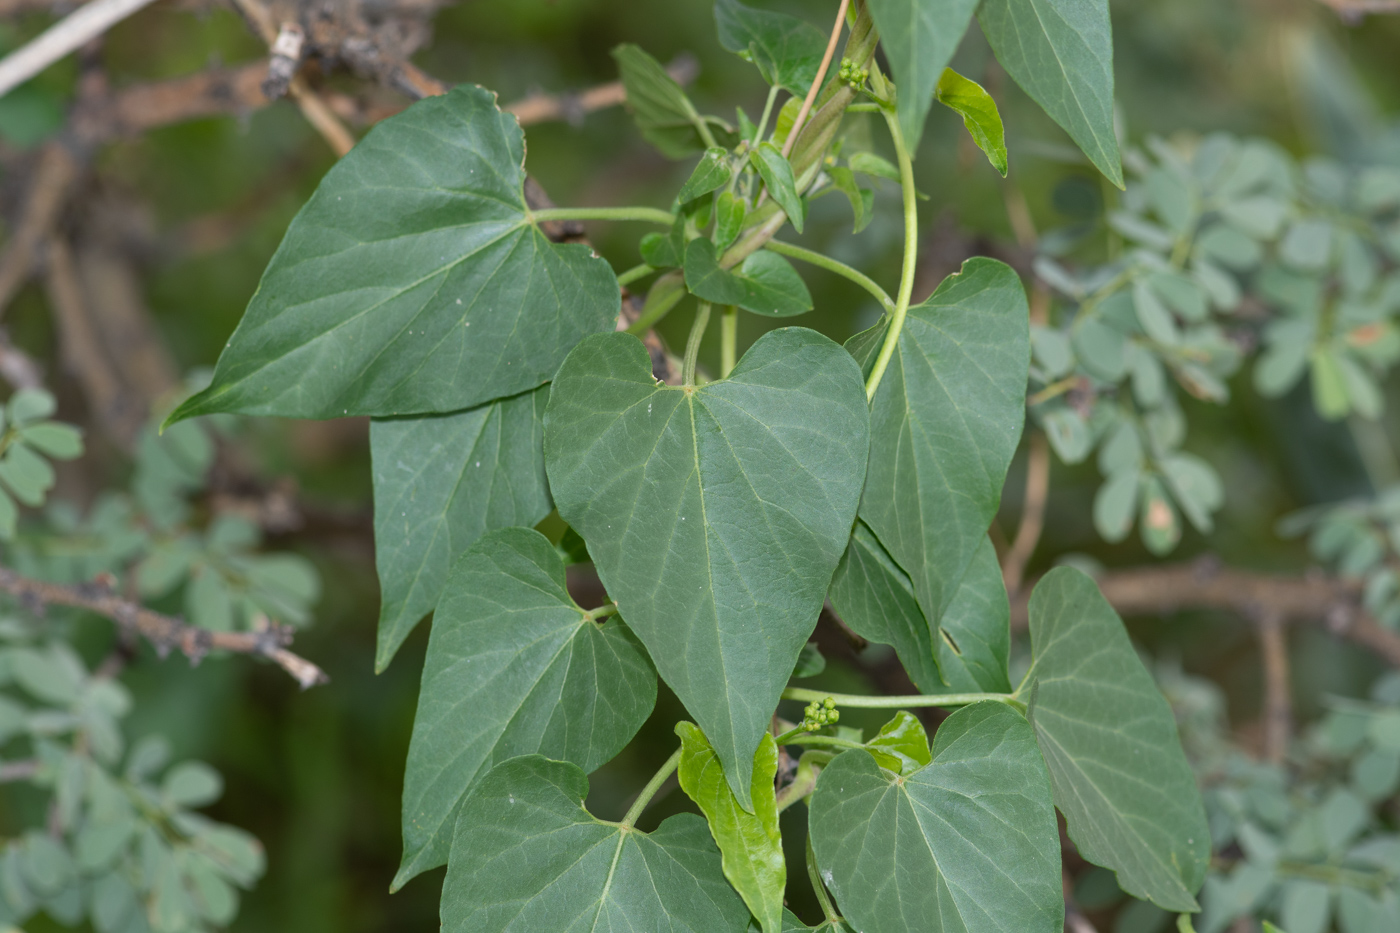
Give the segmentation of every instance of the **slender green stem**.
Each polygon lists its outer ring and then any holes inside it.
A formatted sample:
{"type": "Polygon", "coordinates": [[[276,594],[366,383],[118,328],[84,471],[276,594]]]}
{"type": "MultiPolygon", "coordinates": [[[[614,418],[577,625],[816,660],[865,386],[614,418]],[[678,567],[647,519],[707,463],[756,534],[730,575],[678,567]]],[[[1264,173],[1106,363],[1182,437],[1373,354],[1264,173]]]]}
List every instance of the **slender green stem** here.
{"type": "Polygon", "coordinates": [[[682,371],[684,386],[692,388],[695,384],[695,374],[699,348],[710,317],[711,305],[707,302],[700,302],[687,342],[682,371]]]}
{"type": "Polygon", "coordinates": [[[734,368],[736,360],[737,330],[738,313],[735,306],[726,306],[723,311],[721,321],[721,378],[727,378],[734,368]]]}
{"type": "Polygon", "coordinates": [[[795,736],[788,738],[781,744],[798,745],[823,746],[852,749],[860,749],[865,748],[864,744],[840,737],[814,734],[795,736]]]}
{"type": "Polygon", "coordinates": [[[647,264],[643,263],[616,275],[619,286],[626,286],[656,271],[654,268],[647,264]]]}
{"type": "Polygon", "coordinates": [[[806,862],[810,881],[827,921],[833,925],[841,921],[841,916],[835,909],[826,891],[824,883],[820,876],[814,851],[809,833],[806,842],[806,862]]]}
{"type": "Polygon", "coordinates": [[[751,147],[756,147],[762,139],[772,112],[780,87],[776,85],[770,89],[761,118],[757,126],[755,136],[750,142],[751,147]]]}
{"type": "Polygon", "coordinates": [[[612,615],[618,612],[617,605],[613,602],[608,602],[594,609],[584,611],[584,616],[590,621],[595,621],[612,615]]]}
{"type": "Polygon", "coordinates": [[[993,693],[969,693],[934,695],[877,696],[840,694],[835,694],[813,689],[789,687],[782,692],[782,699],[822,702],[829,697],[833,699],[837,707],[868,708],[935,707],[962,706],[983,701],[996,701],[1024,710],[1024,705],[1009,694],[993,693]]]}
{"type": "Polygon", "coordinates": [[[667,760],[644,787],[622,820],[620,826],[630,829],[635,823],[662,785],[678,767],[682,750],[678,748],[667,760]]]}
{"type": "Polygon", "coordinates": [[[867,383],[867,400],[873,399],[898,343],[910,304],[917,262],[918,225],[915,189],[911,157],[901,131],[898,119],[892,107],[883,111],[895,147],[901,178],[905,227],[903,266],[898,296],[890,317],[889,328],[867,383]]]}
{"type": "Polygon", "coordinates": [[[675,216],[669,212],[655,208],[639,206],[632,207],[600,208],[552,208],[534,211],[530,215],[534,222],[577,220],[581,221],[594,220],[627,221],[649,222],[669,226],[675,222],[675,216]]]}
{"type": "Polygon", "coordinates": [[[789,743],[794,738],[806,734],[808,730],[801,725],[799,725],[775,737],[775,742],[779,747],[789,743]]]}
{"type": "Polygon", "coordinates": [[[780,790],[775,799],[777,813],[781,813],[786,809],[809,795],[815,787],[817,775],[815,769],[808,769],[806,773],[799,772],[792,782],[780,790]]]}
{"type": "Polygon", "coordinates": [[[765,248],[778,254],[803,261],[841,276],[855,283],[879,300],[886,312],[893,313],[896,304],[885,291],[872,279],[850,266],[824,254],[795,245],[772,239],[765,244],[765,248]]]}
{"type": "Polygon", "coordinates": [[[627,328],[627,333],[639,336],[644,334],[653,327],[673,309],[687,293],[683,285],[679,271],[668,273],[659,278],[648,294],[646,303],[639,318],[627,328]]]}
{"type": "Polygon", "coordinates": [[[880,113],[883,109],[881,105],[873,102],[868,103],[855,103],[847,107],[847,113],[880,113]]]}

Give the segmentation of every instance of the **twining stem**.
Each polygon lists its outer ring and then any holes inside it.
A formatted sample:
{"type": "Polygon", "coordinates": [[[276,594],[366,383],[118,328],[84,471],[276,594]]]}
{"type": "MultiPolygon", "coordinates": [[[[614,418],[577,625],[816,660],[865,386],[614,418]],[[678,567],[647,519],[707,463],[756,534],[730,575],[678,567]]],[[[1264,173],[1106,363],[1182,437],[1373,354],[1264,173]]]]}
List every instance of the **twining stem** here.
{"type": "Polygon", "coordinates": [[[865,744],[836,736],[832,736],[812,734],[802,734],[777,740],[779,744],[826,746],[847,749],[858,749],[865,748],[865,744]]]}
{"type": "Polygon", "coordinates": [[[895,303],[879,284],[851,266],[818,252],[774,239],[765,243],[765,248],[781,255],[800,260],[835,273],[857,284],[879,300],[886,312],[894,312],[895,303]]]}
{"type": "Polygon", "coordinates": [[[807,796],[812,792],[815,786],[818,774],[817,769],[809,767],[804,770],[800,765],[798,772],[791,783],[784,787],[777,793],[775,801],[777,813],[781,813],[786,809],[807,796]]]}
{"type": "Polygon", "coordinates": [[[774,85],[768,94],[762,115],[755,132],[755,136],[750,142],[750,147],[756,147],[763,137],[780,89],[779,85],[774,85]]]}
{"type": "Polygon", "coordinates": [[[727,378],[734,368],[736,360],[737,328],[738,315],[736,306],[726,306],[723,311],[721,321],[721,357],[720,378],[727,378]]]}
{"type": "Polygon", "coordinates": [[[820,876],[814,851],[809,833],[806,842],[806,862],[810,881],[827,921],[834,926],[841,920],[841,916],[835,909],[826,891],[824,883],[820,876]]]}
{"type": "Polygon", "coordinates": [[[591,208],[549,208],[531,212],[530,216],[533,222],[561,221],[576,220],[582,221],[593,220],[632,221],[648,222],[671,226],[675,221],[674,215],[664,210],[642,206],[608,208],[603,207],[591,208]]]}
{"type": "Polygon", "coordinates": [[[645,277],[656,270],[648,264],[642,263],[617,275],[617,278],[619,286],[626,286],[637,280],[645,277]]]}
{"type": "Polygon", "coordinates": [[[867,399],[872,400],[894,353],[906,318],[911,299],[917,262],[917,219],[916,196],[911,158],[893,107],[886,107],[883,111],[894,144],[900,172],[904,211],[905,235],[903,266],[899,291],[890,319],[889,329],[867,383],[867,399]]]}
{"type": "Polygon", "coordinates": [[[678,747],[644,787],[625,815],[620,824],[624,829],[630,829],[635,823],[662,785],[678,767],[682,751],[678,747]]]}
{"type": "Polygon", "coordinates": [[[782,699],[823,703],[829,696],[838,707],[871,708],[935,707],[963,706],[982,701],[993,701],[1000,702],[1021,710],[1026,708],[1010,694],[992,693],[972,693],[929,695],[878,696],[842,694],[835,694],[813,689],[789,687],[782,692],[782,699]]]}
{"type": "Polygon", "coordinates": [[[782,154],[785,158],[790,155],[798,135],[810,112],[822,85],[825,76],[832,61],[842,28],[845,23],[850,0],[841,0],[841,2],[822,62],[783,146],[782,154]]]}
{"type": "Polygon", "coordinates": [[[684,386],[691,387],[695,385],[695,373],[699,349],[711,312],[711,305],[707,302],[700,302],[687,342],[682,373],[684,386]]]}

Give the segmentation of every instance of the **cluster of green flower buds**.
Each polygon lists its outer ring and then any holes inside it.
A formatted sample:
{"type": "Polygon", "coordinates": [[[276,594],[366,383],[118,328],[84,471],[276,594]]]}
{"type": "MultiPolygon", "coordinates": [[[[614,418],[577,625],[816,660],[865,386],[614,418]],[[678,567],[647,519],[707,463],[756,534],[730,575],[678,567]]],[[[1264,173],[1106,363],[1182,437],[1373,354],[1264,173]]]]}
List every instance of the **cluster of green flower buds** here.
{"type": "Polygon", "coordinates": [[[839,70],[839,80],[855,90],[859,90],[865,84],[869,77],[869,69],[860,69],[852,60],[843,58],[839,70]]]}
{"type": "Polygon", "coordinates": [[[829,725],[833,725],[839,721],[839,711],[835,708],[836,704],[833,698],[827,697],[822,703],[814,701],[807,706],[804,711],[804,718],[800,727],[807,731],[814,731],[829,725]]]}

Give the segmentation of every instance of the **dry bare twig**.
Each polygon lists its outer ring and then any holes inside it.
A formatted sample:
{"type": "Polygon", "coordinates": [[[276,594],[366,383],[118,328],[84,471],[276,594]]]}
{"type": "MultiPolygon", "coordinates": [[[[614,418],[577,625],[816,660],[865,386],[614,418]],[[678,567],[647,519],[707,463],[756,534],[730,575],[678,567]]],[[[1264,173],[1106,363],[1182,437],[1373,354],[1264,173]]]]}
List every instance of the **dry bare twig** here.
{"type": "Polygon", "coordinates": [[[101,35],[113,26],[154,2],[154,0],[92,0],[46,30],[29,43],[0,60],[0,97],[89,41],[101,35]]]}
{"type": "Polygon", "coordinates": [[[1013,597],[1020,592],[1026,566],[1033,554],[1044,527],[1044,516],[1048,500],[1050,468],[1051,464],[1047,440],[1043,432],[1033,431],[1029,439],[1026,485],[1019,526],[1012,545],[1002,561],[1003,578],[1008,593],[1013,597]]]}
{"type": "Polygon", "coordinates": [[[109,584],[100,580],[84,584],[66,585],[27,578],[7,568],[0,567],[0,590],[18,599],[27,609],[39,613],[48,605],[60,605],[88,610],[111,620],[124,630],[145,637],[163,655],[176,648],[195,664],[211,651],[226,651],[263,657],[277,664],[295,679],[304,689],[329,682],[329,678],[318,666],[288,650],[293,635],[289,628],[270,621],[264,630],[252,632],[217,632],[190,626],[178,618],[162,614],[116,596],[109,584]]]}
{"type": "Polygon", "coordinates": [[[1255,623],[1260,645],[1264,676],[1264,759],[1275,764],[1282,763],[1286,756],[1292,732],[1291,678],[1287,646],[1281,612],[1273,608],[1259,612],[1255,623]]]}

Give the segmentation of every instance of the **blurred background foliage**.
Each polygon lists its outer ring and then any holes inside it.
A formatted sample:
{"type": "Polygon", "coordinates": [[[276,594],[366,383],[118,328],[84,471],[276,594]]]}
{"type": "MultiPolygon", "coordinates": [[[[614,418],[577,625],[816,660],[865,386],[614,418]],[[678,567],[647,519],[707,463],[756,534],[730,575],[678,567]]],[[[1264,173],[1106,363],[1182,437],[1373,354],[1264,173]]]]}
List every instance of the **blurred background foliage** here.
{"type": "MultiPolygon", "coordinates": [[[[421,625],[385,674],[372,675],[378,599],[369,534],[370,474],[365,421],[244,424],[239,455],[264,475],[284,477],[323,520],[271,536],[270,544],[312,560],[325,585],[296,646],[330,673],[331,684],[302,693],[281,671],[243,659],[215,659],[196,668],[143,651],[122,678],[134,698],[126,733],[166,735],[177,759],[207,760],[224,775],[226,790],[208,815],[256,834],[267,849],[267,874],[245,898],[233,929],[339,933],[436,928],[440,870],[387,895],[399,854],[399,796],[427,629],[421,625]]],[[[1317,0],[1112,0],[1121,136],[1134,143],[1154,134],[1182,141],[1216,130],[1271,139],[1296,156],[1325,154],[1345,163],[1400,160],[1400,16],[1370,16],[1350,24],[1317,0]]],[[[104,146],[92,196],[120,203],[150,309],[182,372],[213,363],[292,216],[333,162],[333,154],[288,101],[249,114],[183,123],[104,146]]],[[[756,116],[766,93],[751,67],[719,48],[708,0],[614,3],[601,0],[465,0],[439,11],[417,65],[445,82],[476,81],[511,101],[535,92],[567,92],[616,78],[611,47],[633,41],[663,61],[691,54],[700,67],[689,93],[702,109],[730,118],[736,105],[756,116]]],[[[975,252],[1008,258],[1027,271],[1030,252],[1008,213],[1023,200],[1035,231],[1100,228],[1119,197],[997,66],[974,28],[953,64],[996,96],[1006,124],[1011,170],[1005,184],[968,140],[955,114],[934,108],[916,164],[924,234],[918,299],[975,252]]],[[[1230,566],[1298,571],[1311,561],[1305,542],[1276,534],[1278,519],[1300,508],[1367,493],[1376,482],[1347,422],[1324,422],[1314,412],[1306,381],[1278,400],[1262,399],[1243,370],[1230,380],[1231,405],[1183,401],[1191,427],[1188,448],[1218,468],[1228,494],[1210,536],[1186,528],[1177,557],[1216,553],[1230,566]]],[[[560,205],[666,204],[690,166],[666,161],[640,139],[622,108],[529,128],[527,168],[560,205]]],[[[113,87],[261,59],[267,49],[230,9],[164,1],[111,30],[100,54],[113,87]]],[[[1154,654],[1219,689],[1226,729],[1246,748],[1258,744],[1261,670],[1252,629],[1237,618],[1201,613],[1130,621],[1131,634],[1154,654]]],[[[1091,460],[1073,467],[1055,463],[1047,527],[1031,573],[1072,551],[1118,567],[1152,559],[1136,538],[1107,546],[1093,530],[1092,501],[1101,479],[1091,460]]],[[[814,202],[803,240],[887,282],[897,280],[901,233],[896,185],[885,184],[871,226],[856,239],[841,198],[814,202]]],[[[1367,699],[1378,661],[1310,627],[1292,633],[1296,713],[1316,719],[1330,695],[1367,699]]],[[[78,71],[70,57],[0,101],[0,140],[14,163],[61,128],[78,71]]],[[[11,338],[46,365],[65,422],[92,425],[82,394],[58,362],[58,340],[43,290],[29,285],[6,312],[11,338]]],[[[609,789],[593,801],[602,817],[616,816],[669,749],[680,708],[664,689],[656,714],[630,749],[606,767],[609,789]]],[[[840,339],[870,324],[879,311],[868,296],[843,279],[804,267],[817,308],[803,323],[840,339]]],[[[60,469],[55,495],[86,508],[103,489],[129,481],[131,459],[90,429],[88,456],[60,469]]],[[[596,223],[588,230],[598,250],[620,270],[638,263],[635,229],[596,223]]],[[[53,21],[47,12],[31,12],[0,22],[0,48],[15,48],[53,21]]],[[[836,657],[816,684],[825,689],[869,690],[864,669],[836,657]]],[[[101,660],[112,638],[110,624],[89,619],[76,640],[89,666],[101,660]]],[[[1004,539],[1015,531],[1025,467],[1013,467],[999,524],[1004,539]]],[[[828,5],[794,1],[761,3],[823,21],[828,5]]],[[[672,346],[683,344],[688,314],[668,317],[661,330],[672,346]]],[[[741,319],[740,350],[768,324],[747,314],[741,319]]],[[[801,846],[801,807],[783,823],[789,845],[801,846]]],[[[15,178],[0,178],[0,199],[10,206],[23,196],[15,178]]],[[[0,832],[10,834],[23,811],[0,803],[0,832]]],[[[672,793],[644,821],[657,821],[686,802],[672,793]]],[[[861,657],[865,670],[885,664],[882,648],[861,657]]],[[[1394,441],[1394,403],[1379,422],[1394,441]]],[[[718,347],[706,346],[701,365],[717,366],[718,347]]],[[[1102,259],[1091,236],[1079,259],[1102,259]]],[[[332,77],[331,87],[354,87],[353,78],[332,77]]]]}

